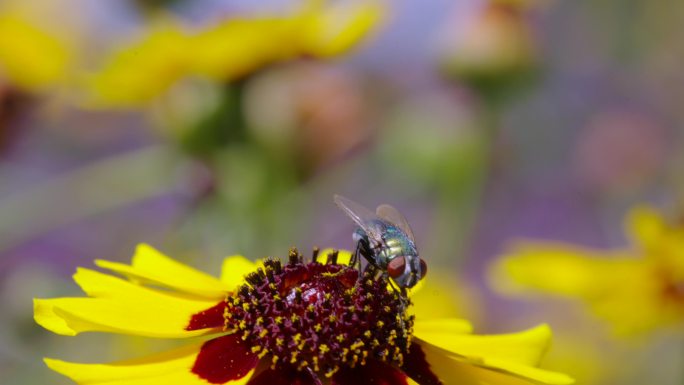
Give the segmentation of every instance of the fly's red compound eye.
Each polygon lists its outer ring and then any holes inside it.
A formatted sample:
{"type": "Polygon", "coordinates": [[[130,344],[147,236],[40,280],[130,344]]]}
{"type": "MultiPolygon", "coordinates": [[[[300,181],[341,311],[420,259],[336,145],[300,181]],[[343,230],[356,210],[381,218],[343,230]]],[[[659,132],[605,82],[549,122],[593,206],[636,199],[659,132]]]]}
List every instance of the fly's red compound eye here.
{"type": "Polygon", "coordinates": [[[395,279],[401,276],[405,271],[405,264],[406,264],[404,256],[399,256],[394,258],[388,263],[387,267],[387,271],[390,277],[395,279]]]}
{"type": "Polygon", "coordinates": [[[420,259],[420,263],[421,273],[420,277],[423,278],[424,278],[427,272],[427,266],[426,262],[422,259],[420,259]]]}

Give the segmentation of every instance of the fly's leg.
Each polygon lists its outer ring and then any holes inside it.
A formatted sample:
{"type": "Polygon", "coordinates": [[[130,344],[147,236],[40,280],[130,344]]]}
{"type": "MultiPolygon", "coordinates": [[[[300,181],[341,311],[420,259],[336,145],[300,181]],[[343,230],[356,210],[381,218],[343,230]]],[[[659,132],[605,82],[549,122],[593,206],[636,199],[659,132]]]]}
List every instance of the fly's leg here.
{"type": "Polygon", "coordinates": [[[394,291],[401,299],[403,299],[407,298],[407,293],[405,288],[398,287],[395,282],[391,279],[387,279],[387,280],[394,291]]]}
{"type": "Polygon", "coordinates": [[[389,285],[398,296],[404,301],[407,297],[407,292],[405,288],[398,287],[394,281],[388,277],[387,273],[383,270],[376,264],[369,259],[368,258],[369,263],[366,269],[366,271],[370,273],[375,281],[376,281],[383,277],[389,282],[389,285]]]}
{"type": "Polygon", "coordinates": [[[356,248],[350,259],[349,267],[356,267],[360,278],[362,275],[362,270],[360,257],[362,248],[361,241],[358,241],[356,247],[356,248]]]}
{"type": "Polygon", "coordinates": [[[359,255],[361,251],[361,241],[357,242],[355,250],[351,257],[349,265],[350,267],[354,267],[358,262],[360,267],[360,264],[359,255]]]}
{"type": "Polygon", "coordinates": [[[376,260],[373,256],[372,251],[368,243],[368,240],[362,237],[354,238],[357,239],[356,249],[352,256],[352,260],[351,267],[355,264],[357,265],[360,275],[365,271],[369,271],[370,268],[381,270],[378,265],[376,260]],[[365,269],[362,266],[362,262],[361,257],[367,261],[365,269]]]}

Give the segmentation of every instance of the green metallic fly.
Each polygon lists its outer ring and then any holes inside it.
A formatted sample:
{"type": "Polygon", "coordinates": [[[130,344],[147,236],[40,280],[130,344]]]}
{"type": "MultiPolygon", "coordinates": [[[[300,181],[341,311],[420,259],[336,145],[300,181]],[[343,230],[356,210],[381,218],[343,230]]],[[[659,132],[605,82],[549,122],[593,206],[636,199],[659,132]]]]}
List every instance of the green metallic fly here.
{"type": "Polygon", "coordinates": [[[392,280],[403,292],[407,289],[416,285],[425,275],[427,271],[427,265],[419,256],[412,231],[403,215],[396,209],[389,205],[383,204],[377,207],[375,213],[350,199],[335,194],[334,199],[337,206],[343,210],[358,226],[353,235],[356,246],[352,259],[352,264],[359,262],[359,256],[363,257],[369,265],[389,276],[392,280]]]}

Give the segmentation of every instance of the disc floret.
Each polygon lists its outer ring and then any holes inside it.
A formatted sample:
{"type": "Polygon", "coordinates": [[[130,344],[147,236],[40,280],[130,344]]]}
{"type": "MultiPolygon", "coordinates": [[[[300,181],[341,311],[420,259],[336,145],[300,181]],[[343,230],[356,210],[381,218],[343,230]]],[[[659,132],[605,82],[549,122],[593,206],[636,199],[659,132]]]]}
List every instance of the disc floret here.
{"type": "Polygon", "coordinates": [[[406,312],[408,301],[390,287],[387,278],[368,270],[362,273],[352,266],[337,264],[337,251],[329,254],[325,263],[319,263],[316,251],[312,260],[307,262],[297,250],[293,248],[290,252],[288,263],[284,265],[278,260],[268,258],[261,267],[246,277],[246,282],[226,299],[225,326],[227,330],[236,330],[251,349],[262,358],[270,356],[271,367],[288,367],[300,370],[309,370],[330,377],[342,367],[354,367],[365,364],[370,359],[377,359],[395,366],[401,366],[410,346],[413,320],[406,312]]]}

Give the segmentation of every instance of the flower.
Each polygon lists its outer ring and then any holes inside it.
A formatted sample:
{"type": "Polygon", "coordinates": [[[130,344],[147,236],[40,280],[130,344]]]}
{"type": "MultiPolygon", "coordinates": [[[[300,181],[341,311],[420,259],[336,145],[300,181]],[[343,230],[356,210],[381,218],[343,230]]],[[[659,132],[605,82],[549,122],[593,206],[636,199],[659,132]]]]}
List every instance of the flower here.
{"type": "Polygon", "coordinates": [[[346,52],[358,43],[378,22],[381,12],[379,6],[371,2],[360,4],[339,4],[323,6],[321,1],[309,0],[301,10],[287,16],[249,17],[228,19],[197,31],[185,29],[178,20],[167,19],[154,25],[146,37],[114,54],[99,71],[94,74],[88,83],[94,106],[129,107],[147,102],[166,92],[179,81],[186,77],[204,78],[216,82],[228,82],[233,81],[269,64],[301,57],[329,58],[346,52]]]}
{"type": "Polygon", "coordinates": [[[513,246],[509,252],[493,265],[491,272],[491,283],[502,292],[515,293],[544,292],[582,300],[598,316],[610,322],[617,334],[628,334],[670,326],[682,326],[684,322],[684,244],[684,227],[680,224],[667,222],[654,208],[647,206],[637,206],[630,211],[626,218],[625,224],[627,235],[631,242],[629,247],[611,250],[594,250],[553,242],[523,242],[513,246]]]}
{"type": "Polygon", "coordinates": [[[81,267],[73,277],[89,298],[35,299],[35,322],[56,333],[71,336],[84,332],[105,332],[163,338],[182,338],[209,336],[208,340],[150,357],[109,364],[81,364],[52,359],[44,360],[49,367],[83,385],[224,384],[353,384],[362,379],[375,384],[569,384],[573,381],[563,374],[543,370],[536,367],[549,342],[550,329],[545,325],[515,334],[480,336],[469,334],[472,328],[466,321],[455,319],[425,319],[407,312],[407,301],[389,286],[385,277],[374,278],[349,266],[350,252],[315,251],[309,262],[293,248],[286,264],[270,258],[256,264],[240,256],[229,257],[224,262],[220,280],[174,261],[146,245],[139,245],[131,265],[97,260],[97,266],[125,276],[127,280],[81,267]]]}

